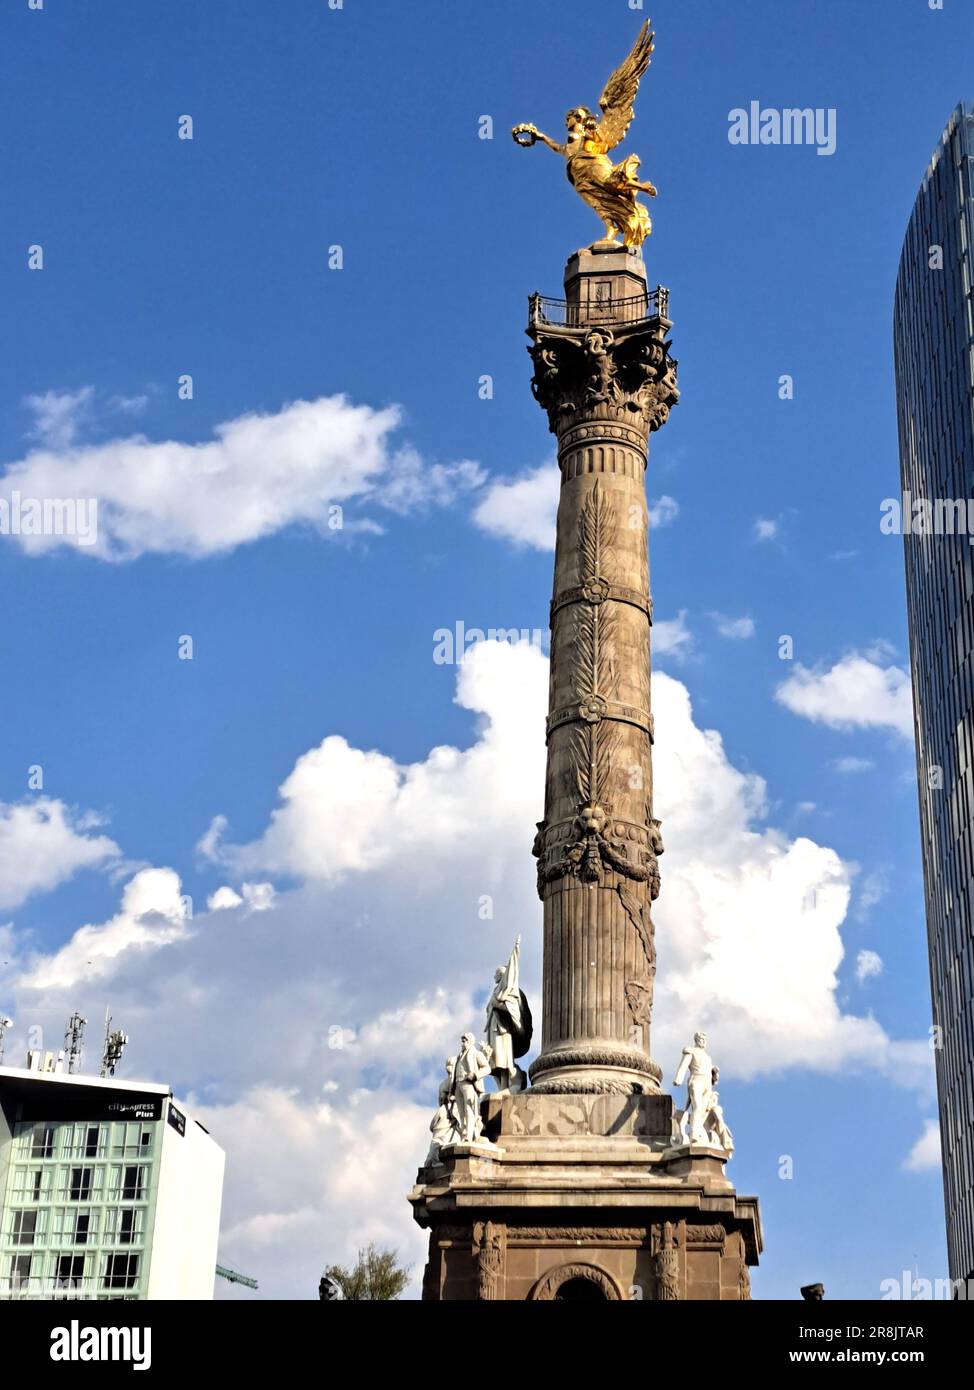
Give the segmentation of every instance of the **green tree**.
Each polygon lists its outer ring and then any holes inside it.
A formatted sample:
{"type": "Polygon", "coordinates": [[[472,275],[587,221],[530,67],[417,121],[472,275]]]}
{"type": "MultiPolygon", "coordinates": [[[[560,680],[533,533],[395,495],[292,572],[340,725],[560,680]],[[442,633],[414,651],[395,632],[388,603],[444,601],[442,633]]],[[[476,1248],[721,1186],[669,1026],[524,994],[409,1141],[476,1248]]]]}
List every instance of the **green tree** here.
{"type": "Polygon", "coordinates": [[[408,1283],[410,1267],[401,1267],[398,1262],[398,1250],[378,1250],[373,1243],[365,1249],[359,1249],[356,1265],[350,1269],[337,1265],[330,1267],[324,1272],[338,1281],[346,1300],[354,1301],[395,1300],[399,1298],[408,1283]]]}

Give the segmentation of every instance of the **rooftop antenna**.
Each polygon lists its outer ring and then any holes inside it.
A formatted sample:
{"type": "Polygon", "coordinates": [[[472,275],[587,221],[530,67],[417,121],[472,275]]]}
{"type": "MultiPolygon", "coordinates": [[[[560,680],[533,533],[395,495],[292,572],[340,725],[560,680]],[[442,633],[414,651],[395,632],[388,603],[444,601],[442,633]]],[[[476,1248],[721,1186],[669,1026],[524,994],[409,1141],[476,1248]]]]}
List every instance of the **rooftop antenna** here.
{"type": "Polygon", "coordinates": [[[102,1078],[114,1076],[116,1068],[120,1061],[125,1047],[129,1040],[128,1035],[121,1030],[111,1031],[112,1018],[106,1006],[105,1023],[105,1037],[100,1074],[102,1078]]]}
{"type": "Polygon", "coordinates": [[[2,1064],[4,1052],[5,1031],[13,1026],[13,1020],[0,1011],[0,1064],[2,1064]]]}
{"type": "Polygon", "coordinates": [[[80,1070],[80,1062],[82,1053],[84,1029],[88,1020],[75,1011],[68,1020],[64,1039],[68,1073],[73,1074],[76,1070],[80,1070]]]}

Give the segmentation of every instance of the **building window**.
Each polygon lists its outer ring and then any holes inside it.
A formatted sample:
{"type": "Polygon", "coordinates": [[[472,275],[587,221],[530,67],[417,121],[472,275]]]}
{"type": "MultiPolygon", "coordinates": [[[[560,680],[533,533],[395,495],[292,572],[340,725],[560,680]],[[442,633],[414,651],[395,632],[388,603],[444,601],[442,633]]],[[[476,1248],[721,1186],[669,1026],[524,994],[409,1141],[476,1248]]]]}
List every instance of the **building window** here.
{"type": "Polygon", "coordinates": [[[41,1159],[53,1157],[54,1147],[55,1129],[50,1126],[42,1126],[34,1129],[31,1144],[31,1159],[41,1159]]]}
{"type": "Polygon", "coordinates": [[[111,1145],[112,1158],[134,1158],[145,1154],[152,1141],[152,1131],[145,1129],[142,1123],[120,1123],[113,1126],[111,1145]]]}
{"type": "Polygon", "coordinates": [[[109,1254],[106,1258],[103,1286],[107,1289],[121,1289],[134,1287],[138,1281],[140,1256],[136,1254],[109,1254]]]}
{"type": "Polygon", "coordinates": [[[122,1244],[130,1244],[141,1241],[144,1219],[144,1210],[140,1208],[124,1208],[119,1210],[118,1214],[117,1243],[122,1244]]]}
{"type": "Polygon", "coordinates": [[[37,1223],[38,1213],[34,1210],[18,1210],[13,1213],[13,1217],[11,1233],[11,1243],[15,1245],[33,1245],[37,1231],[37,1223]]]}
{"type": "Polygon", "coordinates": [[[92,1175],[92,1169],[85,1167],[71,1168],[69,1194],[70,1201],[88,1201],[91,1193],[92,1175]]]}
{"type": "Polygon", "coordinates": [[[64,1131],[62,1150],[65,1156],[76,1158],[94,1158],[105,1152],[105,1131],[98,1125],[85,1123],[66,1127],[64,1131]]]}
{"type": "MultiPolygon", "coordinates": [[[[7,1183],[6,1202],[11,1206],[20,1206],[35,1201],[44,1201],[52,1185],[55,1169],[50,1166],[31,1168],[19,1163],[13,1166],[7,1183]]],[[[0,1181],[0,1205],[3,1205],[3,1185],[0,1181]]]]}
{"type": "Polygon", "coordinates": [[[142,1244],[146,1212],[144,1207],[113,1207],[106,1211],[104,1244],[112,1246],[142,1244]]]}
{"type": "Polygon", "coordinates": [[[75,1214],[75,1221],[73,1233],[73,1243],[80,1245],[88,1243],[91,1219],[90,1213],[84,1212],[79,1212],[75,1214]]]}
{"type": "Polygon", "coordinates": [[[11,1257],[10,1265],[10,1293],[27,1293],[31,1275],[33,1256],[28,1254],[22,1254],[11,1257]]]}
{"type": "Polygon", "coordinates": [[[65,1294],[69,1296],[73,1293],[80,1291],[84,1277],[85,1255],[63,1254],[57,1256],[55,1268],[56,1288],[59,1294],[65,1294]]]}
{"type": "Polygon", "coordinates": [[[142,1200],[144,1193],[144,1182],[145,1168],[137,1165],[125,1166],[121,1196],[122,1200],[142,1200]]]}

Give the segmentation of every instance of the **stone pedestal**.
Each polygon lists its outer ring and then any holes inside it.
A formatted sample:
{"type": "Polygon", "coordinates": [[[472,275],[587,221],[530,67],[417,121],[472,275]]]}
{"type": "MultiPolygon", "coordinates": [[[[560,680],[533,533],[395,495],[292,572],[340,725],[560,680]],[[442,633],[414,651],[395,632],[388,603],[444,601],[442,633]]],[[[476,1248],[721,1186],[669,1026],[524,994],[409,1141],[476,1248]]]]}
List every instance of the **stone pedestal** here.
{"type": "Polygon", "coordinates": [[[423,1284],[424,1299],[601,1301],[646,1300],[737,1300],[750,1298],[749,1266],[757,1263],[763,1241],[756,1199],[738,1196],[724,1174],[726,1157],[720,1149],[671,1145],[672,1100],[666,1095],[533,1095],[529,1092],[484,1100],[485,1135],[493,1146],[456,1146],[444,1150],[439,1163],[421,1170],[410,1198],[417,1221],[430,1230],[430,1251],[423,1284]]]}

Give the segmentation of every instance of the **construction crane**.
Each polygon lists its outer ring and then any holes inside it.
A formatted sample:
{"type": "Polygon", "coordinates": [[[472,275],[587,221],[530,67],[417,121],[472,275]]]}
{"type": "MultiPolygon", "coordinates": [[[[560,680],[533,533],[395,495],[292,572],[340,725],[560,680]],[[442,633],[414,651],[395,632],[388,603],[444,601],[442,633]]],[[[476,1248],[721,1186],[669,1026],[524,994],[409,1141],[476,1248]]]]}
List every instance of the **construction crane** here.
{"type": "Polygon", "coordinates": [[[232,1283],[238,1283],[256,1290],[258,1286],[257,1280],[241,1274],[229,1268],[216,1264],[216,1274],[232,1283]]]}

